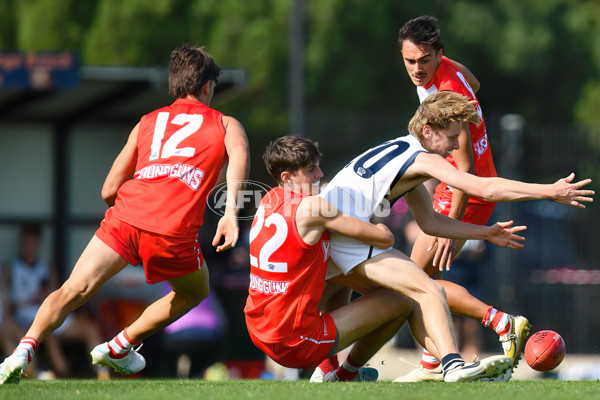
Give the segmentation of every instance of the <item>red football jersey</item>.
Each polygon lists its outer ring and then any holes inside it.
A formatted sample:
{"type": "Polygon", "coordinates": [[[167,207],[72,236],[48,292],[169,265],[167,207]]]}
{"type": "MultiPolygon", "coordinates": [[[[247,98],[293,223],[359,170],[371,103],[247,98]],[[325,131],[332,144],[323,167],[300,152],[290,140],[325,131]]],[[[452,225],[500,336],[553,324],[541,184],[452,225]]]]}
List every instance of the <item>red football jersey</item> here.
{"type": "Polygon", "coordinates": [[[138,156],[135,171],[134,178],[126,182],[119,188],[113,214],[117,218],[138,228],[161,234],[173,236],[185,236],[196,233],[202,224],[208,194],[212,190],[227,159],[224,142],[225,132],[222,121],[222,114],[198,101],[190,99],[178,99],[170,106],[164,107],[142,117],[139,126],[137,141],[138,156]]]}
{"type": "Polygon", "coordinates": [[[314,329],[310,326],[319,315],[317,308],[324,289],[330,241],[329,231],[324,231],[319,241],[313,245],[306,244],[298,232],[295,221],[297,209],[304,196],[290,190],[279,188],[272,189],[263,199],[252,224],[250,235],[250,248],[251,268],[249,294],[244,310],[248,329],[259,339],[266,343],[273,343],[290,336],[293,332],[314,329]]]}
{"type": "MultiPolygon", "coordinates": [[[[483,177],[495,177],[497,175],[490,147],[485,124],[481,107],[475,94],[464,76],[452,61],[445,57],[442,57],[442,62],[436,71],[432,80],[426,85],[416,88],[421,101],[430,95],[442,91],[449,91],[461,94],[468,98],[477,101],[475,107],[479,115],[481,122],[479,127],[472,123],[469,124],[475,169],[475,175],[483,177]]],[[[488,203],[482,199],[470,196],[468,202],[483,203],[488,203]]],[[[450,163],[456,167],[456,164],[451,154],[446,158],[450,163]]]]}

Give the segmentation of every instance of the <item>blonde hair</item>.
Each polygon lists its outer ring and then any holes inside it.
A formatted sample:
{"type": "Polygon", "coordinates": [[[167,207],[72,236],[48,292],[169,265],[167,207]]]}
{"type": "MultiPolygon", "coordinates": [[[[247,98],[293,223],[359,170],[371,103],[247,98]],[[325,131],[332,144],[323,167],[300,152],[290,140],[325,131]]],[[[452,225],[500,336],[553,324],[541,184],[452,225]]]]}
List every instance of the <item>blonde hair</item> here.
{"type": "Polygon", "coordinates": [[[472,122],[478,126],[480,122],[480,118],[474,106],[477,101],[470,101],[463,95],[457,93],[446,91],[442,91],[429,96],[423,101],[410,121],[408,125],[409,132],[415,135],[420,142],[423,138],[422,134],[424,125],[429,125],[434,129],[446,129],[452,121],[458,121],[472,122]]]}

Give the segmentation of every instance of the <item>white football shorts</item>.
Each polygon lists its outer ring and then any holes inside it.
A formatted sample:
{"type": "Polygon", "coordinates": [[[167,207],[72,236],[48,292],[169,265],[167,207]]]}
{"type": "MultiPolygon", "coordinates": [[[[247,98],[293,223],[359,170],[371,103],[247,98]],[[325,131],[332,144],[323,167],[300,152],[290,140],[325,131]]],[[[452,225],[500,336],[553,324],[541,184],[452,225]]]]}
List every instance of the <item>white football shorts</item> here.
{"type": "Polygon", "coordinates": [[[326,277],[328,279],[341,274],[347,275],[351,270],[362,262],[392,249],[392,247],[386,248],[378,248],[365,243],[336,233],[331,231],[330,259],[336,264],[328,263],[328,267],[326,277]]]}

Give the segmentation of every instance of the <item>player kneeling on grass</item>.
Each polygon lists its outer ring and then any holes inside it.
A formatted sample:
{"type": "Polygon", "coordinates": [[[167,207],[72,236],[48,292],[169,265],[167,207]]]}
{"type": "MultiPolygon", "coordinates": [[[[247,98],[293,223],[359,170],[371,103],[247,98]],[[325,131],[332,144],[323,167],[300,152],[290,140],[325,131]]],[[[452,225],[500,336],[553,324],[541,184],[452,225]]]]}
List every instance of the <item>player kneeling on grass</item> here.
{"type": "Polygon", "coordinates": [[[172,289],[167,295],[148,306],[138,318],[110,341],[96,346],[91,352],[93,364],[106,365],[123,374],[137,373],[145,367],[145,359],[134,348],[141,341],[172,323],[204,300],[209,294],[208,271],[198,244],[198,231],[202,223],[207,197],[217,181],[221,169],[229,158],[227,173],[228,192],[225,214],[219,221],[213,244],[221,251],[235,246],[239,232],[235,199],[243,181],[247,178],[249,154],[247,137],[240,122],[208,107],[221,69],[204,49],[185,46],[172,51],[168,90],[177,100],[171,105],[145,115],[132,131],[126,144],[113,164],[102,189],[102,196],[109,207],[99,228],[80,257],[67,281],[44,300],[30,328],[13,353],[0,366],[0,383],[18,383],[39,344],[61,325],[69,313],[86,302],[105,282],[128,265],[143,264],[148,284],[168,281],[172,289]]]}
{"type": "MultiPolygon", "coordinates": [[[[423,346],[431,346],[431,340],[427,335],[420,312],[412,313],[412,302],[406,297],[389,289],[378,288],[331,312],[322,315],[317,311],[323,292],[330,246],[330,230],[379,248],[390,248],[393,244],[393,235],[383,224],[376,225],[344,214],[322,197],[314,196],[319,193],[319,182],[323,174],[319,166],[320,155],[315,144],[307,139],[291,136],[280,138],[268,146],[263,158],[269,172],[280,185],[264,196],[255,216],[250,233],[251,272],[249,294],[244,311],[250,336],[255,345],[276,362],[286,367],[312,369],[325,359],[354,344],[342,366],[325,374],[322,381],[375,381],[379,375],[374,368],[360,368],[391,338],[408,318],[413,334],[423,346]]],[[[503,356],[495,356],[477,363],[467,364],[456,354],[441,354],[444,358],[445,380],[460,381],[499,375],[509,368],[509,359],[503,356]]],[[[481,227],[481,232],[507,245],[521,238],[513,234],[524,227],[506,228],[498,226],[494,227],[481,227]]]]}

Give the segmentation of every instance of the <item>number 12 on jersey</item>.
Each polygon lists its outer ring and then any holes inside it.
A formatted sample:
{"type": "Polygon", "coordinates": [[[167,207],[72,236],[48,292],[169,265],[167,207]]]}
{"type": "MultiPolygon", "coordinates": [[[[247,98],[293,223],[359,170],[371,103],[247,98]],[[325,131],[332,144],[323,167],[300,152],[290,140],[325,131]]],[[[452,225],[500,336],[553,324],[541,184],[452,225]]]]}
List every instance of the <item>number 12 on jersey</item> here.
{"type": "Polygon", "coordinates": [[[161,146],[169,120],[170,113],[166,112],[159,112],[157,118],[154,130],[149,161],[152,161],[161,158],[165,159],[174,156],[194,157],[195,153],[195,148],[189,147],[178,148],[178,144],[199,130],[203,121],[203,116],[200,114],[177,114],[171,121],[172,124],[183,126],[172,134],[163,146],[161,155],[161,146]]]}

